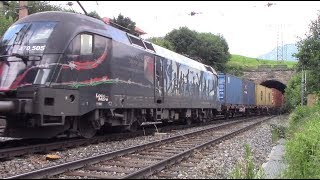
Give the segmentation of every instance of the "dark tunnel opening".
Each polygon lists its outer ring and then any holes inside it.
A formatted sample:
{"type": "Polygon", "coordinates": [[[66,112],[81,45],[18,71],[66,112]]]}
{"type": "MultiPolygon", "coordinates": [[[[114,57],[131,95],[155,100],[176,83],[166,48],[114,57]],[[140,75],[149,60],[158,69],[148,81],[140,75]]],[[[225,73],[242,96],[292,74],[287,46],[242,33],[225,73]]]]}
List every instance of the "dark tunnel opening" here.
{"type": "Polygon", "coordinates": [[[286,85],[278,81],[274,80],[268,80],[263,82],[260,84],[269,88],[273,88],[277,89],[283,93],[285,92],[286,85]]]}

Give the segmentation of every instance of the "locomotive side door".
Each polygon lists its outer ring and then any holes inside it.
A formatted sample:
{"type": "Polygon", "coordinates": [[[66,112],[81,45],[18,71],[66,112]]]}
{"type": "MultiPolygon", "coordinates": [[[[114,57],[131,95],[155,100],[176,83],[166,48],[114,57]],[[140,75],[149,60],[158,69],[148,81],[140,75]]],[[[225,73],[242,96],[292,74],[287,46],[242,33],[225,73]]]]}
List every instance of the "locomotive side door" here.
{"type": "Polygon", "coordinates": [[[164,85],[163,64],[164,58],[157,56],[155,56],[155,79],[154,88],[155,102],[159,104],[163,103],[164,101],[164,85]]]}

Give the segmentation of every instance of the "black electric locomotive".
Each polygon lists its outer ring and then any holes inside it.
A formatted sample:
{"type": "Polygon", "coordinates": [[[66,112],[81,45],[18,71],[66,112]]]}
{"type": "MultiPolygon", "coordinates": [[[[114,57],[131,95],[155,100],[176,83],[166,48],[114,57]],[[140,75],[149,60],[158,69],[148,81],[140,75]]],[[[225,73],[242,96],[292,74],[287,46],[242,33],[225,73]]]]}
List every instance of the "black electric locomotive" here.
{"type": "Polygon", "coordinates": [[[4,136],[30,138],[49,138],[64,135],[69,136],[78,135],[88,138],[92,137],[100,129],[113,127],[117,126],[133,130],[144,124],[168,121],[183,121],[189,123],[193,121],[205,121],[212,118],[220,109],[220,105],[217,95],[217,74],[214,69],[198,62],[156,45],[106,24],[102,21],[84,15],[64,12],[43,12],[30,15],[14,23],[6,32],[0,41],[0,55],[1,59],[0,72],[0,110],[1,116],[5,117],[7,124],[4,136]]]}

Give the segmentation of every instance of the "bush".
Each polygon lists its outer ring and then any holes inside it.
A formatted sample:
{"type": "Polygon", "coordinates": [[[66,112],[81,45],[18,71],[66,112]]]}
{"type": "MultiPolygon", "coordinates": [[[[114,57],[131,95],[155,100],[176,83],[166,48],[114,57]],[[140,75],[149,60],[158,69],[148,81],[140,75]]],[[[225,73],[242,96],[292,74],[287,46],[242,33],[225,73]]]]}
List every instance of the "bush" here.
{"type": "Polygon", "coordinates": [[[285,90],[285,94],[284,92],[285,98],[285,108],[290,111],[294,109],[298,106],[301,105],[301,73],[298,73],[294,75],[293,76],[289,81],[286,89],[285,90]]]}
{"type": "Polygon", "coordinates": [[[290,136],[294,134],[294,132],[295,132],[301,128],[306,121],[316,113],[319,111],[319,105],[318,105],[311,107],[303,106],[299,106],[295,109],[293,113],[290,114],[289,119],[289,134],[290,136]]]}
{"type": "Polygon", "coordinates": [[[0,29],[0,40],[1,38],[9,27],[14,23],[14,20],[10,17],[8,18],[1,14],[0,15],[0,20],[1,24],[0,29]]]}
{"type": "Polygon", "coordinates": [[[320,135],[319,131],[320,127],[320,106],[310,107],[303,106],[297,108],[290,117],[290,122],[289,126],[291,134],[291,139],[287,141],[286,146],[286,152],[285,157],[287,161],[288,166],[284,174],[285,178],[300,178],[298,179],[307,178],[320,178],[320,170],[319,166],[320,162],[320,135]]]}

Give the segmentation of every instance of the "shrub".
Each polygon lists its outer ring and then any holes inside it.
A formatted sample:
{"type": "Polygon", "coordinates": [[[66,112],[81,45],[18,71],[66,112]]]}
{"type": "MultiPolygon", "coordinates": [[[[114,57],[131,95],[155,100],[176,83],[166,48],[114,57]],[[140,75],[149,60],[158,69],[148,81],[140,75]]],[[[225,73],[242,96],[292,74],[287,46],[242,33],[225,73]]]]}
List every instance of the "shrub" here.
{"type": "Polygon", "coordinates": [[[319,106],[310,107],[302,106],[304,107],[299,107],[291,114],[290,119],[291,139],[288,140],[286,144],[286,152],[285,157],[287,161],[288,166],[284,174],[285,178],[320,178],[320,170],[319,166],[320,162],[320,135],[319,131],[320,127],[320,110],[319,106]]]}

